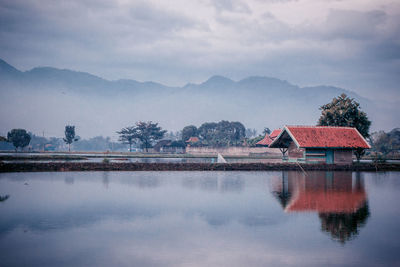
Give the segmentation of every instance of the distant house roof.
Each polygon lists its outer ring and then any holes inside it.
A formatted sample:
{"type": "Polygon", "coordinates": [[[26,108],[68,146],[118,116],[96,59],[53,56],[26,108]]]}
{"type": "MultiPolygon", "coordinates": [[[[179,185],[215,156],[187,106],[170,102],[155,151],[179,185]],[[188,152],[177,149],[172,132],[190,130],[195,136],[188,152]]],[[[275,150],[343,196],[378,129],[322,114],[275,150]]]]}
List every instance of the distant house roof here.
{"type": "Polygon", "coordinates": [[[269,146],[275,138],[279,135],[282,130],[280,129],[275,129],[270,135],[266,134],[264,138],[255,144],[258,145],[269,146]]]}
{"type": "Polygon", "coordinates": [[[191,137],[185,142],[190,143],[194,143],[199,142],[199,138],[197,137],[191,137]]]}
{"type": "Polygon", "coordinates": [[[334,148],[370,148],[370,146],[361,135],[356,128],[348,127],[317,126],[285,126],[281,133],[279,135],[270,145],[270,147],[286,147],[284,144],[289,136],[299,148],[327,148],[325,147],[334,148]]]}
{"type": "Polygon", "coordinates": [[[273,141],[267,133],[264,138],[255,144],[258,145],[269,146],[272,142],[273,141]]]}
{"type": "Polygon", "coordinates": [[[275,131],[274,129],[270,135],[269,135],[271,139],[275,139],[281,132],[283,130],[279,129],[275,129],[275,131]]]}

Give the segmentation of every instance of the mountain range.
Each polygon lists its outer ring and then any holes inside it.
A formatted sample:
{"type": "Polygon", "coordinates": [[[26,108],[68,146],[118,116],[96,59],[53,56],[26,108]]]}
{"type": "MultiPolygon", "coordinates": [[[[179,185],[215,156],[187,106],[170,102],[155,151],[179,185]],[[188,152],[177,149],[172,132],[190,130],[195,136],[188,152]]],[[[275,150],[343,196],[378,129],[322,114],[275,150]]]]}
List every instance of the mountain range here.
{"type": "Polygon", "coordinates": [[[386,103],[371,100],[346,89],[330,86],[301,87],[276,78],[256,76],[237,81],[221,76],[214,76],[199,84],[190,84],[180,87],[172,87],[154,82],[141,82],[133,80],[109,80],[87,73],[49,67],[39,67],[23,72],[0,59],[0,134],[4,134],[12,128],[24,128],[37,134],[43,133],[47,136],[62,136],[66,124],[76,125],[78,135],[85,137],[102,135],[117,137],[115,132],[140,120],[151,120],[159,123],[165,129],[176,131],[191,123],[199,127],[203,122],[224,120],[239,121],[249,128],[255,128],[260,131],[265,127],[276,128],[285,125],[315,125],[321,112],[318,108],[343,92],[358,101],[373,123],[372,130],[388,130],[399,126],[398,107],[386,103]]]}

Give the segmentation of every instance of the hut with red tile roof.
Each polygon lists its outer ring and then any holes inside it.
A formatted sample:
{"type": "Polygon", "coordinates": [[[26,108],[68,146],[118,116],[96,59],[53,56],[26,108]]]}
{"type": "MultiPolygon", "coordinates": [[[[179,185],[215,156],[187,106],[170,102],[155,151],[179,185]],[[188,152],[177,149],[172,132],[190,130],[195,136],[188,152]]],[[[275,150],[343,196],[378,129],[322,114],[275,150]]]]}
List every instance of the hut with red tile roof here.
{"type": "Polygon", "coordinates": [[[189,147],[196,144],[200,142],[200,139],[198,137],[194,136],[190,137],[187,141],[184,142],[186,142],[188,147],[189,147]]]}
{"type": "Polygon", "coordinates": [[[195,143],[199,142],[199,138],[197,137],[193,137],[193,136],[189,138],[186,142],[187,143],[195,143]]]}
{"type": "Polygon", "coordinates": [[[266,146],[268,147],[276,137],[280,134],[281,130],[282,129],[276,129],[270,134],[266,134],[264,138],[255,144],[258,146],[266,146]]]}
{"type": "Polygon", "coordinates": [[[274,148],[280,148],[283,155],[284,160],[293,161],[300,161],[313,163],[342,164],[348,164],[352,163],[353,149],[369,149],[370,145],[366,141],[361,135],[356,128],[348,127],[316,126],[285,126],[280,133],[272,143],[270,143],[269,147],[274,148]]]}

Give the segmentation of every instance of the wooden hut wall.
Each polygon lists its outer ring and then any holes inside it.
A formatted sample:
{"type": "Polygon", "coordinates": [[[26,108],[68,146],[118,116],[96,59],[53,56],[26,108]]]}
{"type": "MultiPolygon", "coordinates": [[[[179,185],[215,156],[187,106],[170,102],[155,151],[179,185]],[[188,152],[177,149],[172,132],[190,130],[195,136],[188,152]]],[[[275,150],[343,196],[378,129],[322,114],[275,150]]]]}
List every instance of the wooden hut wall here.
{"type": "Polygon", "coordinates": [[[297,148],[296,144],[293,142],[290,143],[288,150],[288,157],[291,158],[296,158],[294,159],[300,158],[304,158],[304,153],[305,149],[301,148],[297,148]]]}
{"type": "Polygon", "coordinates": [[[306,160],[309,161],[326,162],[326,149],[317,149],[307,148],[306,151],[306,160]]]}
{"type": "Polygon", "coordinates": [[[334,163],[337,164],[347,164],[352,163],[352,150],[350,149],[338,149],[334,151],[334,163]]]}

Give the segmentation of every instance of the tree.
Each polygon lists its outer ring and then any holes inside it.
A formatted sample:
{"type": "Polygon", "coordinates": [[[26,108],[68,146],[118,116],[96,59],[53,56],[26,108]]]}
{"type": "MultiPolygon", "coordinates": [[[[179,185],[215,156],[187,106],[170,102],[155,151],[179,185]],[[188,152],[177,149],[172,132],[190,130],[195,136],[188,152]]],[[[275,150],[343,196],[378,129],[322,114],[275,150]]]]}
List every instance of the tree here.
{"type": "Polygon", "coordinates": [[[21,150],[28,145],[29,145],[31,138],[31,136],[27,133],[25,129],[12,129],[7,135],[8,142],[14,143],[12,144],[14,145],[16,152],[19,146],[21,149],[21,150]]]}
{"type": "Polygon", "coordinates": [[[182,141],[186,142],[190,137],[194,137],[198,136],[198,131],[197,127],[193,125],[188,125],[190,126],[185,126],[182,130],[182,141]]]}
{"type": "Polygon", "coordinates": [[[257,142],[261,141],[264,137],[265,136],[260,135],[259,136],[252,138],[247,139],[246,141],[248,146],[253,147],[255,147],[257,142]]]}
{"type": "Polygon", "coordinates": [[[204,145],[209,145],[218,147],[222,147],[232,145],[237,145],[241,144],[245,137],[246,130],[243,124],[239,122],[231,122],[223,120],[217,123],[211,122],[207,122],[202,124],[198,129],[198,135],[204,145]]]}
{"type": "Polygon", "coordinates": [[[368,118],[365,112],[360,110],[360,104],[352,98],[348,98],[346,94],[342,94],[336,98],[333,98],[332,102],[324,105],[319,108],[323,111],[320,118],[319,117],[318,125],[325,126],[342,126],[355,127],[360,133],[365,138],[369,137],[369,130],[371,123],[368,118]]]}
{"type": "Polygon", "coordinates": [[[231,124],[231,140],[235,146],[241,143],[245,137],[246,130],[244,125],[242,123],[238,122],[233,122],[229,123],[231,124]]]}
{"type": "Polygon", "coordinates": [[[2,136],[0,136],[0,142],[6,142],[7,140],[8,139],[2,136]]]}
{"type": "Polygon", "coordinates": [[[63,138],[64,142],[67,144],[68,144],[69,150],[70,152],[70,146],[74,141],[78,141],[79,139],[79,138],[75,136],[75,126],[70,125],[66,125],[68,126],[65,126],[65,138],[63,138]]]}
{"type": "Polygon", "coordinates": [[[245,137],[249,138],[256,137],[257,135],[257,130],[253,128],[254,129],[248,128],[247,127],[245,137]]]}
{"type": "Polygon", "coordinates": [[[374,150],[381,153],[386,156],[388,154],[392,152],[399,151],[400,149],[400,128],[396,128],[391,131],[387,133],[383,131],[377,132],[378,133],[373,133],[371,138],[372,140],[372,146],[373,150],[374,150]]]}
{"type": "MultiPolygon", "coordinates": [[[[365,138],[369,137],[369,130],[371,123],[367,116],[365,112],[361,111],[360,104],[353,99],[354,98],[349,98],[346,94],[342,94],[336,98],[333,98],[332,102],[324,105],[319,108],[322,110],[318,123],[318,125],[323,126],[340,126],[355,127],[359,131],[361,135],[365,138]]],[[[365,152],[365,149],[358,148],[354,151],[358,161],[365,152]]]]}
{"type": "Polygon", "coordinates": [[[263,131],[264,137],[267,133],[268,135],[271,134],[271,130],[267,127],[265,127],[263,131]]]}
{"type": "Polygon", "coordinates": [[[145,122],[140,121],[136,123],[136,128],[135,126],[136,133],[135,135],[137,139],[141,142],[142,146],[142,147],[146,149],[146,153],[148,150],[155,141],[162,139],[164,135],[167,131],[158,126],[158,123],[153,123],[152,121],[146,122],[145,122]]]}
{"type": "Polygon", "coordinates": [[[132,126],[131,127],[127,127],[120,130],[122,131],[118,131],[116,132],[120,135],[118,140],[126,144],[129,144],[129,151],[132,152],[132,144],[136,143],[137,134],[137,130],[136,127],[132,126]]]}
{"type": "Polygon", "coordinates": [[[217,130],[217,123],[213,122],[205,122],[207,123],[203,123],[198,129],[198,136],[205,145],[212,145],[214,142],[215,138],[215,134],[217,130]]]}

